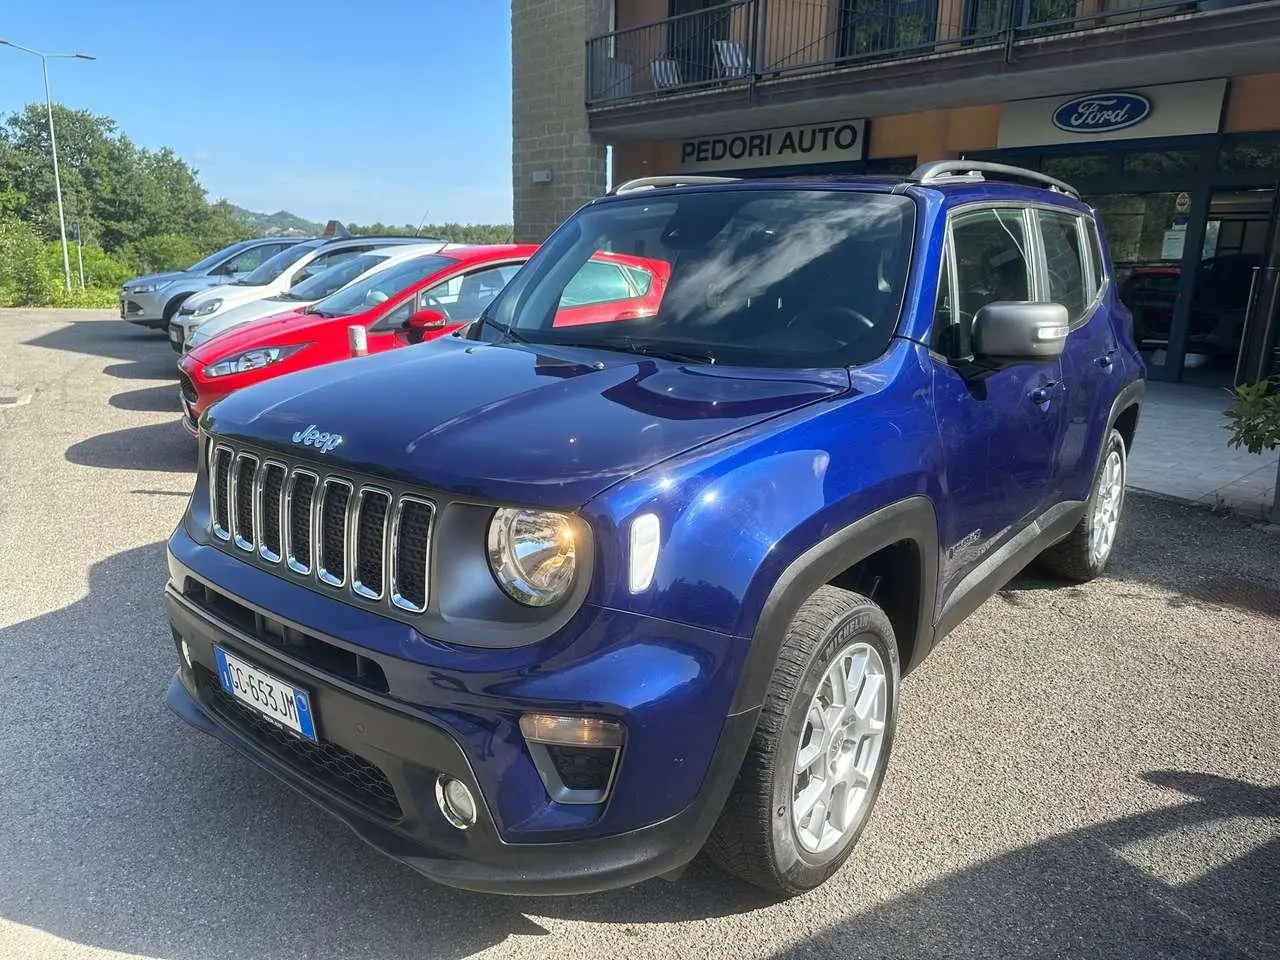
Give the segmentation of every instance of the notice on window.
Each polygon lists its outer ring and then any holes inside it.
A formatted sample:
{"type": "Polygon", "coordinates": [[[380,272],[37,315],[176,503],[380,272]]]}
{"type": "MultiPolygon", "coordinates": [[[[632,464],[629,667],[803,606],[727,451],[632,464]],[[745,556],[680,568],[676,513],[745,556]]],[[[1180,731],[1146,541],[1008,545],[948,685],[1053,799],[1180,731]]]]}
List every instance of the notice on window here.
{"type": "Polygon", "coordinates": [[[1181,260],[1183,253],[1187,229],[1185,225],[1179,225],[1164,231],[1161,254],[1161,260],[1181,260]]]}

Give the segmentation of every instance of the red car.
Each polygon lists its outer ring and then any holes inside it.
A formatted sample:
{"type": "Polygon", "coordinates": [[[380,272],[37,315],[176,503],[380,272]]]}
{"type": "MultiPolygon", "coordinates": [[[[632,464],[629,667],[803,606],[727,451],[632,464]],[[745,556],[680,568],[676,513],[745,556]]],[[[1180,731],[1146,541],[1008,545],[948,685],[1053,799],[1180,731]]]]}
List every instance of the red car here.
{"type": "MultiPolygon", "coordinates": [[[[356,324],[366,327],[368,351],[374,353],[444,336],[473,321],[535,251],[535,245],[450,247],[388,267],[308,307],[259,320],[220,334],[182,357],[179,366],[184,427],[194,436],[200,416],[211,404],[234,391],[280,375],[351,357],[348,328],[356,324]]],[[[555,322],[558,327],[656,315],[670,275],[670,266],[662,261],[602,252],[586,264],[565,290],[555,322]]]]}

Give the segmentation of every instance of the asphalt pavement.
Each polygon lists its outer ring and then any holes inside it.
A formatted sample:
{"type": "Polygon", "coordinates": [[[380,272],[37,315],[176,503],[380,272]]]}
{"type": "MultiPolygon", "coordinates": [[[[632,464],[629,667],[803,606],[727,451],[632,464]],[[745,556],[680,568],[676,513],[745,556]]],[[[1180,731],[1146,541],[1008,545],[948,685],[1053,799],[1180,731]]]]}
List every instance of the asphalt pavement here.
{"type": "Polygon", "coordinates": [[[130,327],[101,311],[0,311],[0,958],[336,958],[729,957],[791,958],[978,957],[1276,958],[1280,940],[1280,541],[1240,520],[1131,494],[1110,576],[1086,587],[1063,587],[1024,575],[975,614],[904,684],[900,727],[884,793],[855,856],[827,885],[795,900],[774,903],[698,861],[682,879],[577,899],[492,897],[444,889],[369,850],[338,823],[166,711],[162,695],[176,664],[162,609],[165,539],[179,518],[192,485],[193,446],[180,427],[174,356],[161,335],[130,327]]]}

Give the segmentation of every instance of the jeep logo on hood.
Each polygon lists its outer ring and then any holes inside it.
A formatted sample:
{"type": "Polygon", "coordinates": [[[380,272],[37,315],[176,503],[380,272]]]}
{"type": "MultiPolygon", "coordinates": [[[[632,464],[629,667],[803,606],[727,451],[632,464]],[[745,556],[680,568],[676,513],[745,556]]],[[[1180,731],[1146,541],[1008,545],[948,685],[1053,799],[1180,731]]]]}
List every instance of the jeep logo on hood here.
{"type": "Polygon", "coordinates": [[[339,445],[343,439],[342,434],[323,432],[319,431],[314,423],[303,430],[296,432],[292,435],[292,442],[296,444],[309,445],[314,447],[323,453],[329,452],[339,445]]]}

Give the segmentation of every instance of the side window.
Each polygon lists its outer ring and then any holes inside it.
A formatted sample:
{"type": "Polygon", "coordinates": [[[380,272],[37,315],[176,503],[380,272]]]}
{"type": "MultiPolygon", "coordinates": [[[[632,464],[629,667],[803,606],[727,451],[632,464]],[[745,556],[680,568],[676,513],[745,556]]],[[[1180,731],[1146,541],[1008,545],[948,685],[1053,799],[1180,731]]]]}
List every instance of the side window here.
{"type": "Polygon", "coordinates": [[[303,280],[317,275],[355,256],[358,251],[349,249],[319,255],[312,260],[295,274],[292,282],[297,283],[303,280]]]}
{"type": "Polygon", "coordinates": [[[1093,267],[1094,287],[1095,294],[1101,289],[1107,278],[1107,270],[1102,255],[1102,247],[1098,224],[1092,219],[1088,217],[1085,221],[1089,256],[1093,267]]]}
{"type": "MultiPolygon", "coordinates": [[[[956,304],[947,303],[947,326],[951,329],[944,336],[946,341],[937,345],[938,351],[954,358],[969,356],[973,319],[980,308],[995,301],[1026,301],[1032,298],[1032,283],[1022,210],[1014,208],[993,208],[960,213],[951,222],[950,241],[954,256],[956,304]]],[[[935,337],[940,335],[941,327],[935,324],[935,337]]]]}
{"type": "Polygon", "coordinates": [[[378,321],[375,330],[391,330],[400,328],[404,326],[414,311],[416,298],[410,297],[408,299],[378,321]]]}
{"type": "Polygon", "coordinates": [[[1081,234],[1078,228],[1079,218],[1074,215],[1043,210],[1036,211],[1044,247],[1049,284],[1048,300],[1065,305],[1072,321],[1080,318],[1093,298],[1093,291],[1088,289],[1084,252],[1081,248],[1081,234]]]}
{"type": "MultiPolygon", "coordinates": [[[[477,318],[484,309],[497,295],[516,271],[510,266],[484,268],[447,282],[455,284],[456,298],[447,308],[451,322],[468,322],[477,318]]],[[[444,284],[420,293],[425,308],[428,298],[443,292],[444,284]]]]}
{"type": "Polygon", "coordinates": [[[279,252],[285,247],[281,244],[262,244],[244,251],[227,261],[217,272],[222,274],[229,275],[251,272],[272,256],[279,252]]]}

